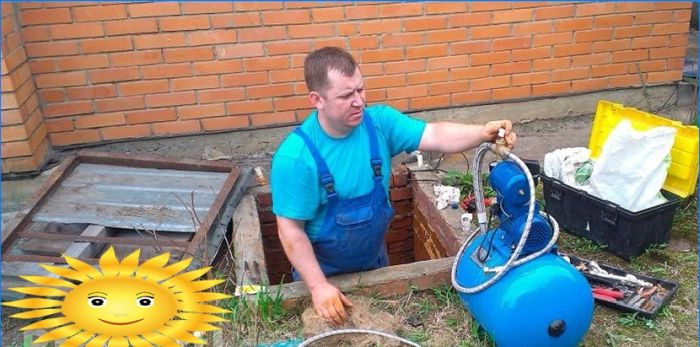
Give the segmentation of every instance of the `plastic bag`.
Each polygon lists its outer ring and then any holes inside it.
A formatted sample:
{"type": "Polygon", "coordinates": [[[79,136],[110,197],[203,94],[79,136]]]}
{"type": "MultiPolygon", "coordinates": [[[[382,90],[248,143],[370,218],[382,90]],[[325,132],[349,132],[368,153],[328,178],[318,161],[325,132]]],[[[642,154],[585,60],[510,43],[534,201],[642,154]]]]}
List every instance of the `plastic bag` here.
{"type": "Polygon", "coordinates": [[[659,193],[664,183],[670,164],[670,151],[675,139],[676,129],[669,127],[658,127],[645,131],[634,130],[629,120],[622,120],[610,134],[594,167],[590,177],[591,193],[596,196],[615,203],[630,211],[635,212],[656,206],[666,201],[659,193]]]}
{"type": "Polygon", "coordinates": [[[583,165],[590,162],[590,149],[582,147],[568,148],[558,149],[552,152],[545,154],[544,161],[544,171],[546,176],[552,178],[559,180],[568,185],[578,189],[589,191],[591,189],[585,184],[578,184],[576,177],[577,170],[583,165]]]}

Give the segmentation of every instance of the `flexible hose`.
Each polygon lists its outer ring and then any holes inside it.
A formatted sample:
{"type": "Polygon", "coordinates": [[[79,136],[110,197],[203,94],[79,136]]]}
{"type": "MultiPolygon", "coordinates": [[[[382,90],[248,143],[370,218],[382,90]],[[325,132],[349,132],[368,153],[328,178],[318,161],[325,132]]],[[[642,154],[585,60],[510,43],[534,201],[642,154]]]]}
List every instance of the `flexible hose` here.
{"type": "MultiPolygon", "coordinates": [[[[474,160],[473,169],[473,182],[475,194],[479,230],[468,237],[459,249],[452,267],[451,276],[452,285],[457,291],[468,294],[480,292],[492,285],[497,281],[509,270],[514,267],[534,259],[549,251],[556,242],[559,234],[558,223],[553,219],[553,235],[548,244],[541,250],[519,260],[518,259],[527,240],[534,215],[535,205],[535,189],[534,182],[527,166],[516,156],[509,151],[503,151],[498,149],[494,143],[484,143],[478,147],[474,160]],[[464,251],[474,238],[481,233],[486,233],[488,227],[485,212],[483,190],[481,186],[481,163],[487,149],[495,153],[501,155],[505,159],[509,159],[516,163],[524,173],[527,179],[530,192],[530,196],[527,217],[522,235],[516,247],[511,256],[504,265],[496,268],[487,270],[496,273],[490,279],[476,286],[470,287],[465,287],[459,284],[456,278],[456,273],[459,262],[462,258],[464,251]]],[[[551,218],[548,214],[546,218],[551,218]]]]}
{"type": "Polygon", "coordinates": [[[366,329],[341,329],[319,334],[312,337],[302,342],[298,347],[303,347],[308,346],[322,339],[332,336],[343,334],[372,334],[384,337],[391,339],[397,340],[404,344],[415,347],[421,347],[421,346],[411,341],[392,334],[386,333],[384,332],[366,329]]]}

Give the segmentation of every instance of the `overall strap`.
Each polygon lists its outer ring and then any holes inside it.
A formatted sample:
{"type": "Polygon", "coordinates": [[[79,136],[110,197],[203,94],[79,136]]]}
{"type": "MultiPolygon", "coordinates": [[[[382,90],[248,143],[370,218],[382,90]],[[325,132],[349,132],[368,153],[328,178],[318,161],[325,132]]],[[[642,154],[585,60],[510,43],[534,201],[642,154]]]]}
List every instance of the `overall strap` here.
{"type": "Polygon", "coordinates": [[[337,193],[334,188],[334,179],[327,166],[325,162],[318,151],[317,147],[313,143],[307,134],[301,130],[301,127],[297,127],[294,131],[297,135],[301,137],[306,144],[316,164],[321,184],[325,189],[327,193],[327,197],[330,198],[337,196],[337,193]]]}
{"type": "Polygon", "coordinates": [[[382,169],[382,160],[379,154],[378,145],[377,134],[370,116],[365,112],[363,119],[367,129],[370,147],[370,162],[374,175],[375,180],[382,178],[381,167],[382,169]]]}

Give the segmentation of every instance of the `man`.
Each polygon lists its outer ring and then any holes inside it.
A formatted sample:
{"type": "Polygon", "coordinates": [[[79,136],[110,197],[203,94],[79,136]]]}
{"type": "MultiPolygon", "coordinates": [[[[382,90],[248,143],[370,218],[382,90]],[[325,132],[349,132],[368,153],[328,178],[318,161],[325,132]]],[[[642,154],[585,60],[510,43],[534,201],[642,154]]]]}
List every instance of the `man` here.
{"type": "Polygon", "coordinates": [[[511,130],[510,120],[494,121],[481,126],[442,122],[427,124],[423,121],[411,118],[390,107],[381,105],[366,107],[364,83],[359,67],[350,54],[340,48],[326,47],[311,53],[304,61],[305,78],[309,93],[309,98],[316,110],[291,134],[283,141],[273,158],[271,175],[273,211],[277,219],[279,237],[286,254],[293,266],[294,280],[302,279],[310,290],[315,311],[327,320],[340,324],[346,320],[345,306],[353,305],[338,289],[327,281],[327,276],[343,273],[371,270],[388,265],[384,234],[394,214],[387,197],[391,157],[403,151],[408,152],[416,150],[450,153],[459,152],[473,148],[484,142],[494,140],[499,128],[505,128],[507,142],[512,147],[516,137],[511,130]]]}

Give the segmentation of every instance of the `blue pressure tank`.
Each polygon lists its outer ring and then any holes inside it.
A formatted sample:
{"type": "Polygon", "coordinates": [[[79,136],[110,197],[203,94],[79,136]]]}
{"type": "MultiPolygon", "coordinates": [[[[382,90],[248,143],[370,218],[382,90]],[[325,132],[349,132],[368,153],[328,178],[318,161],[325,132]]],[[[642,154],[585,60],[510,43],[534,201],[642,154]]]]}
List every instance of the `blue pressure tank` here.
{"type": "MultiPolygon", "coordinates": [[[[495,283],[483,290],[472,294],[459,293],[462,302],[476,320],[500,347],[516,346],[520,347],[577,346],[588,330],[592,321],[594,304],[591,288],[584,276],[565,260],[554,249],[530,261],[510,269],[495,283]]],[[[497,194],[500,210],[498,214],[500,225],[475,239],[465,250],[458,262],[455,279],[460,286],[469,288],[478,286],[494,276],[496,272],[484,270],[502,267],[511,256],[524,229],[530,192],[526,177],[517,165],[508,161],[503,161],[495,166],[490,175],[490,182],[497,194]]],[[[520,258],[544,248],[551,238],[552,230],[546,219],[536,214],[533,220],[530,233],[520,258]]]]}

